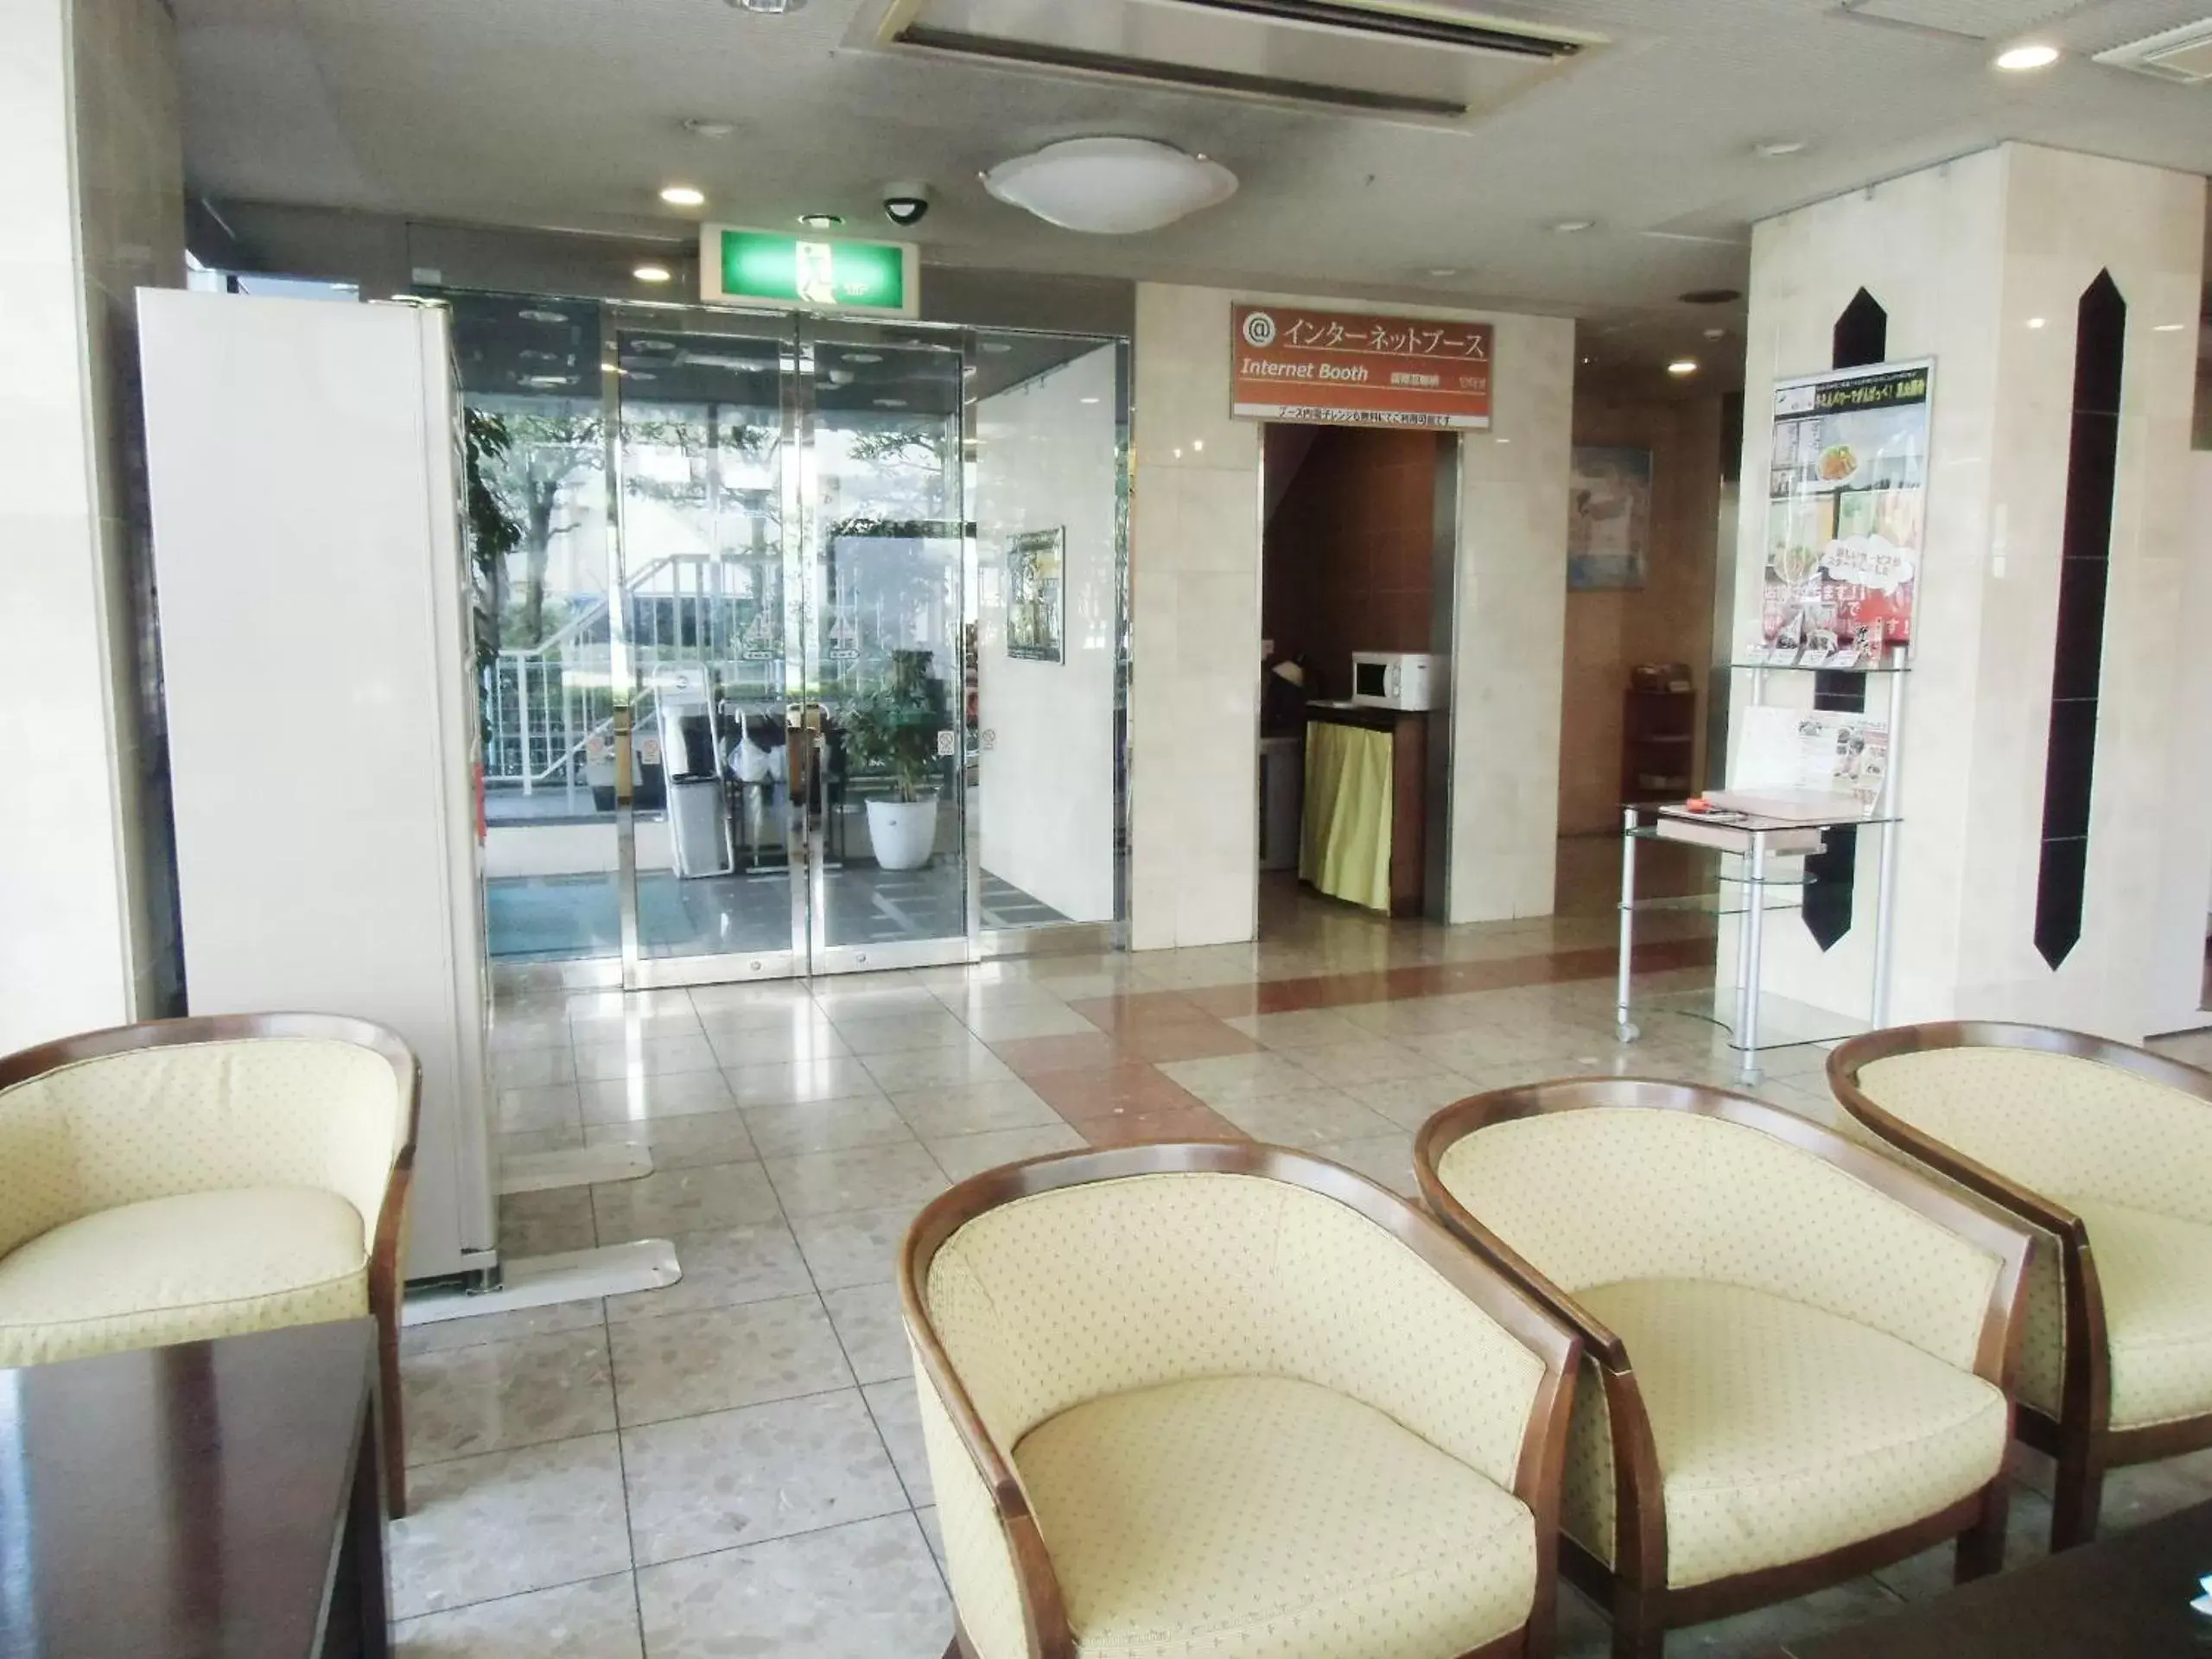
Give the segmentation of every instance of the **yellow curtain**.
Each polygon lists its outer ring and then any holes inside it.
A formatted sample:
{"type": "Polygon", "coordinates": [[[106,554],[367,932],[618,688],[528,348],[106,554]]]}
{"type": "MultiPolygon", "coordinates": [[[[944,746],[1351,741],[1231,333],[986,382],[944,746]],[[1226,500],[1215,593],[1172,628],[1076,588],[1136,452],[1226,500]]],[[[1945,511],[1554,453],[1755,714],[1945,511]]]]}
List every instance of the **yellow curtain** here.
{"type": "Polygon", "coordinates": [[[1319,891],[1376,911],[1389,912],[1393,797],[1391,734],[1366,728],[1313,720],[1307,724],[1300,875],[1319,891]]]}

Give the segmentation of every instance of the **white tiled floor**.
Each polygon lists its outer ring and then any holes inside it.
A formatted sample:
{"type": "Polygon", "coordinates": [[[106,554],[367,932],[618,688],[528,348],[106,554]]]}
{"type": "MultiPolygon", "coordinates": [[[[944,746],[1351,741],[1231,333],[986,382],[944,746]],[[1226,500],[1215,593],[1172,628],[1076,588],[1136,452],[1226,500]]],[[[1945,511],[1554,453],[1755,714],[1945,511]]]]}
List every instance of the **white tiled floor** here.
{"type": "MultiPolygon", "coordinates": [[[[395,1526],[392,1565],[401,1653],[411,1659],[937,1659],[950,1624],[893,1280],[893,1249],[917,1207],[954,1180],[994,1164],[1084,1142],[1080,1122],[1064,1118],[989,1046],[1095,1033],[1071,1002],[1125,992],[1226,985],[1419,963],[1495,960],[1605,943],[1603,920],[1393,931],[1330,906],[1279,943],[1135,957],[1051,959],[796,985],[508,1000],[496,1038],[505,1145],[518,1151],[628,1137],[652,1147],[656,1173],[633,1183],[512,1196],[503,1204],[502,1248],[522,1255],[662,1233],[676,1238],[685,1277],[667,1291],[413,1329],[404,1342],[413,1514],[395,1526]]],[[[1708,1030],[1677,1020],[1624,1052],[1611,1036],[1610,981],[1581,981],[1228,1018],[1257,1052],[1160,1063],[1156,1070],[1249,1134],[1312,1147],[1407,1190],[1412,1131],[1433,1108],[1479,1088],[1573,1071],[1629,1071],[1728,1083],[1731,1067],[1708,1030]]],[[[1941,1590],[1948,1562],[1930,1557],[1785,1606],[1676,1635],[1674,1654],[1736,1655],[1941,1590]]],[[[2107,1505],[2113,1526],[2212,1495],[2212,1459],[2196,1458],[2115,1476],[2107,1505]]],[[[1780,1103],[1834,1122],[1816,1050],[1779,1055],[1762,1093],[1780,1103]]],[[[1564,1654],[1604,1653],[1605,1622],[1572,1592],[1561,1598],[1564,1654]]],[[[2017,1548],[2036,1554],[2049,1514],[2032,1467],[2014,1511],[2017,1548]]]]}

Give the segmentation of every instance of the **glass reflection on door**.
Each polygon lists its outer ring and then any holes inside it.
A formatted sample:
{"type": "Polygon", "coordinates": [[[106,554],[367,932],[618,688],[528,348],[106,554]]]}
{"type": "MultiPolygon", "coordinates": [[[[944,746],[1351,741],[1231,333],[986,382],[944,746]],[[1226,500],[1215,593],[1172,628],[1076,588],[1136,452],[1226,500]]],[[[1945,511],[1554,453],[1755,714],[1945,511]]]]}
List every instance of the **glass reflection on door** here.
{"type": "Polygon", "coordinates": [[[517,296],[457,294],[448,296],[461,395],[467,528],[474,603],[482,738],[485,897],[488,953],[498,964],[538,964],[618,957],[621,944],[611,658],[613,623],[607,570],[601,314],[597,304],[517,296]]]}
{"type": "Polygon", "coordinates": [[[765,963],[793,950],[785,737],[787,632],[785,381],[791,346],[780,338],[701,333],[675,327],[622,328],[615,336],[620,613],[632,781],[628,823],[636,951],[639,959],[740,956],[765,963]]]}
{"type": "Polygon", "coordinates": [[[821,789],[807,819],[811,862],[810,953],[819,969],[963,957],[970,920],[963,791],[964,669],[970,637],[962,466],[963,359],[956,345],[874,330],[841,331],[826,323],[807,353],[810,434],[801,476],[813,530],[809,569],[808,681],[821,713],[821,789]]]}

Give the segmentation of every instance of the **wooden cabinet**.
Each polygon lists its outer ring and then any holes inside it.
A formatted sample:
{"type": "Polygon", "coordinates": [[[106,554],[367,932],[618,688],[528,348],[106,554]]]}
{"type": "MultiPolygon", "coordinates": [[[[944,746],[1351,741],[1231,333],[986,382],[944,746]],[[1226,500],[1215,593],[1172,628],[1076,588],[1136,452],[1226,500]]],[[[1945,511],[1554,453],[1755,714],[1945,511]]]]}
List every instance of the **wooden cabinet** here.
{"type": "Polygon", "coordinates": [[[1693,793],[1698,695],[1694,690],[1629,690],[1624,693],[1621,800],[1624,804],[1681,800],[1693,793]]]}

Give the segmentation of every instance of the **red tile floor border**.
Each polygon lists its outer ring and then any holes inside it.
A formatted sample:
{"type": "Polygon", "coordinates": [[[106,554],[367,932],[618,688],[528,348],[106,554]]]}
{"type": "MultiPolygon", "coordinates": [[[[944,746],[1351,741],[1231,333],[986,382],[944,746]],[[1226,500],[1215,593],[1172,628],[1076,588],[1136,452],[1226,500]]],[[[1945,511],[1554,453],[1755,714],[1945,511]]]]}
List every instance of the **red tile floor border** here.
{"type": "MultiPolygon", "coordinates": [[[[1248,1137],[1155,1067],[1159,1062],[1262,1052],[1263,1045],[1224,1022],[1233,1017],[1610,977],[1617,967],[1617,952],[1608,946],[1510,957],[1408,965],[1378,971],[1081,999],[1068,1005],[1099,1029],[1098,1033],[1002,1039],[988,1046],[1094,1147],[1150,1140],[1248,1137]]],[[[1636,948],[1632,963],[1638,973],[1709,965],[1714,959],[1714,942],[1706,938],[1651,942],[1636,948]]]]}

